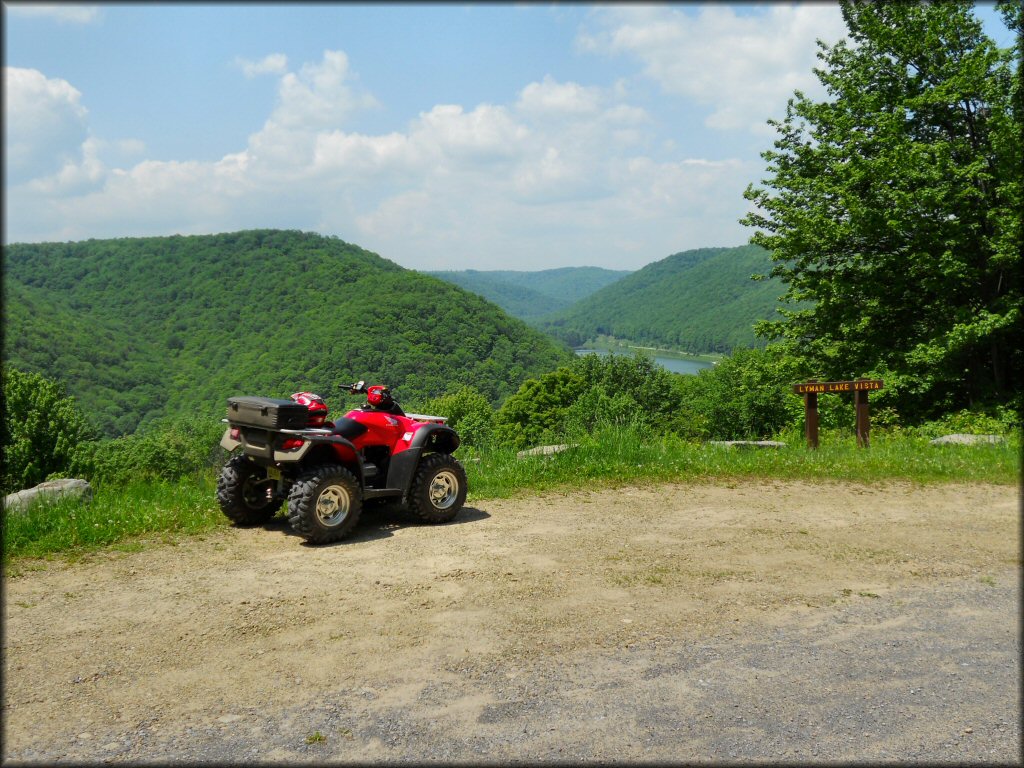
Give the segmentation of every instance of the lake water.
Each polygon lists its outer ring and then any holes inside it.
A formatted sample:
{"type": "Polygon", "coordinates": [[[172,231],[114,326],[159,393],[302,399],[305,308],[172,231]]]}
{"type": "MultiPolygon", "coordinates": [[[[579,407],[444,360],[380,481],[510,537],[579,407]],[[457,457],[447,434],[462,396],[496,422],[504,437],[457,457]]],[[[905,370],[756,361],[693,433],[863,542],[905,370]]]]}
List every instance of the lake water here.
{"type": "MultiPolygon", "coordinates": [[[[695,375],[701,370],[712,367],[713,363],[693,358],[667,357],[655,354],[652,359],[658,364],[670,371],[683,374],[695,375]]],[[[579,348],[574,350],[576,354],[581,356],[592,353],[603,355],[609,354],[610,350],[602,349],[579,348]]],[[[617,352],[614,354],[623,354],[617,352]]]]}

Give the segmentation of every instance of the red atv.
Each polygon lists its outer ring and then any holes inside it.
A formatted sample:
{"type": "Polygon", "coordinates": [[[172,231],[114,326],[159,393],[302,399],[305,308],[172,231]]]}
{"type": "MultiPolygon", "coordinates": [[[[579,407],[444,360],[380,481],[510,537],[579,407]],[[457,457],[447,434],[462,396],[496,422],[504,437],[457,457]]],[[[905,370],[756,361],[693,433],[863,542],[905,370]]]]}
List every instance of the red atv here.
{"type": "Polygon", "coordinates": [[[289,400],[255,397],[229,397],[227,427],[220,445],[230,452],[242,449],[225,464],[217,484],[217,498],[223,513],[237,525],[256,525],[269,521],[287,500],[290,525],[311,543],[326,543],[342,539],[356,527],[364,502],[377,499],[396,500],[428,524],[452,520],[465,503],[467,483],[464,467],[452,455],[461,441],[443,417],[404,413],[383,384],[366,387],[362,381],[342,389],[367,395],[367,403],[333,422],[327,420],[328,408],[320,396],[306,392],[293,394],[289,400]]]}

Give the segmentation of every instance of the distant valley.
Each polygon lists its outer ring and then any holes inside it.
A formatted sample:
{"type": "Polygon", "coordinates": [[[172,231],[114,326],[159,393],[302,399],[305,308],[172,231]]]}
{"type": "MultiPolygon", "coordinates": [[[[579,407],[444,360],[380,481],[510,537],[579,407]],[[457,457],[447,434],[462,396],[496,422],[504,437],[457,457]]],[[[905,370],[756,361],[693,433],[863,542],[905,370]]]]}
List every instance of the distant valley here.
{"type": "Polygon", "coordinates": [[[437,271],[427,273],[452,283],[492,301],[511,315],[527,321],[534,321],[570,307],[580,300],[632,273],[594,267],[569,267],[536,271],[483,271],[479,270],[437,271]]]}
{"type": "Polygon", "coordinates": [[[525,272],[487,271],[436,272],[431,273],[487,298],[514,315],[574,347],[590,344],[602,336],[694,354],[726,353],[737,347],[764,344],[752,332],[755,321],[776,318],[776,306],[784,288],[777,279],[766,278],[773,265],[768,252],[755,245],[730,248],[707,248],[681,252],[652,263],[635,272],[607,270],[590,267],[525,272]],[[763,275],[765,279],[754,281],[752,275],[763,275]]]}
{"type": "Polygon", "coordinates": [[[306,388],[337,399],[337,384],[367,378],[387,382],[406,403],[435,396],[468,383],[497,405],[527,379],[548,372],[571,359],[571,349],[601,338],[692,353],[718,353],[757,343],[751,325],[772,316],[781,288],[774,280],[752,281],[750,275],[771,270],[769,254],[755,246],[703,249],[676,254],[634,272],[587,267],[525,271],[416,272],[340,239],[295,231],[257,230],[217,235],[111,239],[69,243],[17,244],[4,247],[3,278],[4,364],[60,380],[107,437],[130,433],[141,425],[168,416],[219,414],[226,397],[238,394],[281,396],[306,388]]]}

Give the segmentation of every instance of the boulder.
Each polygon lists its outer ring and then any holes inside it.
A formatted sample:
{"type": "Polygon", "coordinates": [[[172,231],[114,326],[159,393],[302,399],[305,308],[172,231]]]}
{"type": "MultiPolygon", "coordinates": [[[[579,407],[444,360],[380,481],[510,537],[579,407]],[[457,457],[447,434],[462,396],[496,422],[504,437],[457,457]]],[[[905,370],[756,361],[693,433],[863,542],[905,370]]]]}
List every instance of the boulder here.
{"type": "Polygon", "coordinates": [[[990,445],[1005,444],[1006,441],[1004,437],[997,435],[954,434],[953,434],[951,434],[930,440],[930,444],[935,445],[967,445],[990,444],[990,445]]]}
{"type": "Polygon", "coordinates": [[[551,445],[541,446],[517,452],[517,458],[522,459],[530,456],[545,455],[549,455],[561,452],[576,446],[572,445],[560,444],[562,445],[551,445]]]}
{"type": "Polygon", "coordinates": [[[53,500],[66,495],[79,498],[83,502],[91,502],[92,492],[90,484],[82,479],[56,479],[58,480],[47,481],[29,489],[22,490],[6,496],[4,502],[4,510],[15,511],[23,511],[27,509],[38,500],[53,500]]]}
{"type": "Polygon", "coordinates": [[[763,440],[759,441],[739,440],[734,441],[710,441],[710,445],[715,445],[732,448],[771,448],[778,449],[786,447],[786,442],[763,440]]]}

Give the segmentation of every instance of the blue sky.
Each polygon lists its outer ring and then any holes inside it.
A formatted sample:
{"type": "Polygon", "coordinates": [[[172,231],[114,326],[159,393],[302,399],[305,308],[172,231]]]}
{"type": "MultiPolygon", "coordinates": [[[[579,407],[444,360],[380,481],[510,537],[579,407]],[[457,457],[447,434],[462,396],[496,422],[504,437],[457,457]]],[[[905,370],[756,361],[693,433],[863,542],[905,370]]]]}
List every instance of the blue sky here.
{"type": "MultiPolygon", "coordinates": [[[[588,265],[631,270],[691,247],[743,245],[751,233],[737,222],[748,208],[741,191],[764,175],[759,153],[772,145],[766,119],[781,115],[794,88],[820,94],[813,74],[817,38],[833,43],[845,33],[837,5],[829,3],[603,5],[485,4],[54,4],[4,3],[5,242],[62,241],[112,237],[216,233],[252,228],[287,228],[335,235],[413,269],[535,269],[588,265]]],[[[1011,37],[986,4],[978,12],[1001,45],[1011,37]]]]}

